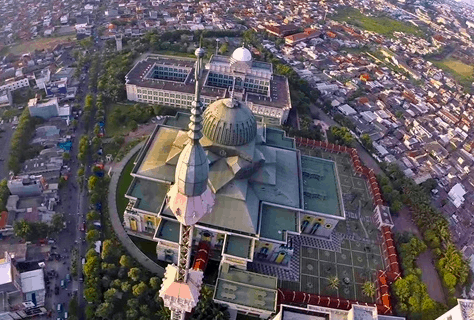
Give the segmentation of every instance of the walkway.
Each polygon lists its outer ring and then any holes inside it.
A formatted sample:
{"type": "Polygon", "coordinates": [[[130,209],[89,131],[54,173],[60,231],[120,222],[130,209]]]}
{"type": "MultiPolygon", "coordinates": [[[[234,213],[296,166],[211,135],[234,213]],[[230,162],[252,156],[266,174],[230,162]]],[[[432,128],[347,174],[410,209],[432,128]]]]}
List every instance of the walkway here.
{"type": "Polygon", "coordinates": [[[110,219],[115,232],[117,236],[130,255],[151,272],[163,278],[165,272],[164,268],[160,266],[150,259],[135,245],[126,232],[121,223],[117,209],[116,202],[116,194],[117,186],[121,173],[125,166],[132,157],[144,146],[145,142],[141,142],[130,151],[122,160],[122,161],[114,166],[111,173],[112,177],[109,186],[109,190],[108,203],[110,219]]]}
{"type": "MultiPolygon", "coordinates": [[[[442,285],[439,275],[435,268],[433,255],[431,249],[428,248],[424,253],[420,254],[416,261],[417,265],[422,271],[422,281],[426,284],[428,292],[431,298],[438,302],[445,303],[446,302],[442,285]]],[[[394,227],[392,231],[400,233],[407,231],[414,234],[420,238],[422,237],[416,224],[411,220],[411,216],[408,208],[404,207],[398,214],[397,216],[393,216],[394,227]]]]}

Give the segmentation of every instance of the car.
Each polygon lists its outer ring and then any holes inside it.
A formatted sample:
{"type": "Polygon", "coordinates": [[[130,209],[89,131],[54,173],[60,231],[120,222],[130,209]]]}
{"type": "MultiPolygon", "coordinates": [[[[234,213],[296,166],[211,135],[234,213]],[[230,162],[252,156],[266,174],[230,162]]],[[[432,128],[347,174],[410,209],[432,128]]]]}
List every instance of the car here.
{"type": "Polygon", "coordinates": [[[67,319],[68,317],[68,312],[65,312],[64,315],[64,319],[67,319]]]}
{"type": "Polygon", "coordinates": [[[63,278],[60,283],[61,287],[64,288],[66,287],[65,281],[63,278]]]}
{"type": "Polygon", "coordinates": [[[57,308],[57,312],[61,312],[62,310],[62,304],[60,303],[58,303],[57,308]]]}
{"type": "Polygon", "coordinates": [[[70,274],[67,274],[66,276],[66,280],[69,282],[71,279],[70,274]]]}

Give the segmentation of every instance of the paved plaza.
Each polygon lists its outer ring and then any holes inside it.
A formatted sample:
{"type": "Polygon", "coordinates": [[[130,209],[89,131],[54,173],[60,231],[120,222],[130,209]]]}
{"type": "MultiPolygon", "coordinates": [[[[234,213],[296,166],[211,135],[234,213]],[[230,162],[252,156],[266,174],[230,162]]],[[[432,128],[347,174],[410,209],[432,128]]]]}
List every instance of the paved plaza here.
{"type": "MultiPolygon", "coordinates": [[[[300,291],[328,296],[334,296],[367,302],[374,302],[374,298],[365,297],[362,292],[362,286],[367,281],[375,281],[376,271],[384,268],[380,244],[380,233],[372,221],[373,206],[365,179],[356,175],[351,165],[349,156],[345,154],[334,154],[318,149],[302,149],[302,154],[319,157],[336,162],[347,220],[339,222],[334,233],[333,242],[339,240],[338,245],[321,247],[321,241],[307,241],[308,236],[299,236],[294,243],[299,248],[295,248],[294,259],[298,259],[299,277],[297,281],[280,278],[280,286],[287,289],[300,291]],[[340,281],[339,289],[330,289],[328,280],[336,275],[340,281]]],[[[289,266],[295,270],[295,261],[289,266]]]]}

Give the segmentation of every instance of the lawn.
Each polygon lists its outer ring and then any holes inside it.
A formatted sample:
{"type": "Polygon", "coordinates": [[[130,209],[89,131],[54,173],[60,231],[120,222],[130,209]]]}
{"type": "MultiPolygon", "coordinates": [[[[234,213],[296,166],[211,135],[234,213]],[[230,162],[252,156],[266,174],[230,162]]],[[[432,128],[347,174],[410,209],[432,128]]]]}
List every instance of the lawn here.
{"type": "Polygon", "coordinates": [[[466,88],[470,88],[471,85],[474,80],[473,74],[474,72],[474,66],[466,64],[461,61],[453,59],[446,59],[439,61],[431,61],[434,65],[440,68],[449,73],[466,88]]]}
{"type": "Polygon", "coordinates": [[[126,192],[127,192],[128,188],[131,183],[133,178],[130,174],[134,166],[134,161],[137,156],[133,156],[126,165],[123,170],[120,177],[118,182],[117,189],[116,203],[119,216],[123,223],[123,213],[128,203],[128,199],[124,197],[126,192]]]}
{"type": "Polygon", "coordinates": [[[345,22],[365,30],[374,32],[391,37],[395,31],[402,32],[419,36],[423,36],[424,34],[421,29],[418,28],[413,25],[384,16],[374,17],[363,15],[359,10],[352,8],[339,9],[337,14],[331,17],[331,19],[341,22],[345,22]]]}
{"type": "Polygon", "coordinates": [[[71,35],[55,37],[41,38],[21,43],[8,48],[8,52],[15,54],[20,54],[34,51],[35,50],[42,50],[48,48],[54,48],[58,44],[70,41],[75,41],[75,36],[71,35]]]}

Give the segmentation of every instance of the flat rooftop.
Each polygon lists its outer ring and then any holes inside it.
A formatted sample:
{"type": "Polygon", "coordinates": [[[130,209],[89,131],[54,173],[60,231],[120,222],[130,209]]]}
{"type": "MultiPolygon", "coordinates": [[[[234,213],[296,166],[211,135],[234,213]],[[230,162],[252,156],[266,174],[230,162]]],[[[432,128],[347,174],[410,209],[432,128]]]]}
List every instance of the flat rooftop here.
{"type": "Polygon", "coordinates": [[[147,180],[139,178],[135,178],[132,183],[126,195],[139,199],[136,203],[135,208],[149,212],[154,213],[158,213],[160,209],[165,197],[169,187],[169,185],[164,183],[158,183],[155,181],[147,180]]]}
{"type": "Polygon", "coordinates": [[[252,239],[245,237],[238,236],[234,235],[228,235],[226,241],[225,249],[224,250],[224,254],[226,254],[246,259],[251,259],[251,247],[253,244],[252,239]]]}
{"type": "MultiPolygon", "coordinates": [[[[194,61],[171,59],[149,59],[140,61],[134,66],[126,76],[127,84],[133,84],[138,86],[169,91],[173,91],[190,94],[194,94],[194,79],[190,75],[194,74],[194,61]],[[192,67],[185,81],[179,81],[156,79],[151,78],[147,76],[150,72],[149,71],[157,64],[162,64],[165,63],[171,65],[187,67],[192,67]]],[[[204,96],[221,98],[225,97],[226,89],[207,86],[202,87],[201,95],[204,96]]]]}
{"type": "Polygon", "coordinates": [[[238,304],[260,310],[276,312],[277,286],[277,278],[260,274],[245,271],[223,265],[219,277],[217,281],[214,295],[214,299],[224,302],[238,304]]]}
{"type": "Polygon", "coordinates": [[[165,219],[161,219],[160,223],[158,227],[154,236],[155,239],[161,239],[176,243],[179,243],[180,224],[176,221],[169,220],[165,219]]]}
{"type": "Polygon", "coordinates": [[[285,231],[297,232],[298,228],[298,215],[295,211],[284,208],[262,204],[260,236],[264,238],[269,239],[280,241],[285,241],[285,231]]]}
{"type": "Polygon", "coordinates": [[[295,143],[293,138],[287,137],[284,131],[282,130],[281,130],[268,127],[266,129],[266,144],[268,145],[290,149],[295,149],[295,143]]]}
{"type": "Polygon", "coordinates": [[[303,183],[303,191],[304,209],[309,211],[331,215],[342,217],[344,216],[344,212],[335,164],[333,161],[301,155],[301,160],[303,183]]]}

